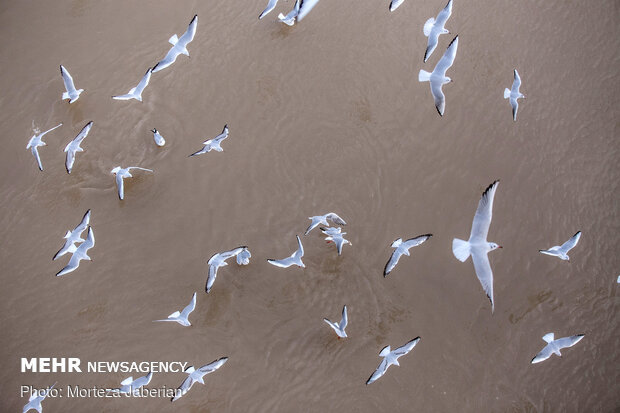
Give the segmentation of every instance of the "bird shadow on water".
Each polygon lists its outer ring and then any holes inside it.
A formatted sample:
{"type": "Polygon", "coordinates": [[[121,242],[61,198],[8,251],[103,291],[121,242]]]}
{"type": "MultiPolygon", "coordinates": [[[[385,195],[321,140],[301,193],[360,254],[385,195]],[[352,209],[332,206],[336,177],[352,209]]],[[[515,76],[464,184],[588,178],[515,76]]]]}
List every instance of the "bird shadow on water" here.
{"type": "MultiPolygon", "coordinates": [[[[527,297],[527,308],[517,314],[513,313],[510,314],[509,318],[510,324],[516,324],[522,320],[525,316],[541,304],[549,300],[552,296],[552,290],[543,291],[531,296],[527,297]]],[[[559,303],[558,305],[553,308],[554,309],[563,304],[559,303]]]]}

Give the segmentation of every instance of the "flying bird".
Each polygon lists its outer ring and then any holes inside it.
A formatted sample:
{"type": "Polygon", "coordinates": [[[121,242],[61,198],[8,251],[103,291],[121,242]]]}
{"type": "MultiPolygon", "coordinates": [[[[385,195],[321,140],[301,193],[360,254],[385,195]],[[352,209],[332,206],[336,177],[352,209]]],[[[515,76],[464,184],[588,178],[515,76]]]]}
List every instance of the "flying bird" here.
{"type": "Polygon", "coordinates": [[[544,338],[542,339],[548,343],[531,361],[532,364],[541,362],[547,359],[554,353],[561,357],[560,350],[564,348],[571,347],[581,340],[584,336],[584,334],[575,335],[568,337],[560,338],[556,340],[554,338],[554,333],[549,333],[542,337],[544,338]]]}
{"type": "Polygon", "coordinates": [[[383,274],[385,278],[394,268],[397,264],[402,255],[410,256],[409,249],[419,245],[423,243],[431,237],[432,237],[432,234],[424,234],[407,240],[403,242],[402,238],[399,238],[392,243],[391,247],[396,249],[393,252],[384,269],[383,274]]]}
{"type": "Polygon", "coordinates": [[[296,235],[298,243],[298,248],[290,257],[280,260],[268,259],[268,262],[273,265],[284,268],[286,268],[292,265],[296,265],[300,267],[305,268],[305,264],[301,261],[304,254],[304,250],[300,239],[298,235],[296,235]]]}
{"type": "Polygon", "coordinates": [[[389,345],[383,348],[379,354],[383,359],[378,367],[374,373],[369,378],[366,383],[367,385],[375,381],[384,375],[389,367],[393,365],[399,366],[398,358],[410,352],[416,345],[419,341],[421,337],[417,337],[404,345],[392,351],[389,345]]]}
{"type": "Polygon", "coordinates": [[[192,41],[195,35],[197,24],[197,15],[195,15],[191,21],[185,33],[180,37],[179,39],[175,33],[168,41],[172,44],[172,48],[168,52],[164,58],[153,67],[152,72],[154,73],[164,69],[174,63],[177,57],[181,54],[189,56],[189,53],[187,49],[188,44],[192,41]]]}
{"type": "Polygon", "coordinates": [[[277,4],[278,0],[269,0],[267,7],[265,8],[259,16],[258,18],[261,19],[275,8],[277,4]]]}
{"type": "Polygon", "coordinates": [[[77,248],[74,243],[79,243],[85,241],[81,237],[81,235],[88,226],[90,221],[90,208],[84,215],[79,225],[72,230],[68,230],[65,236],[64,235],[65,240],[64,244],[58,252],[54,255],[53,260],[55,260],[60,257],[67,253],[71,253],[75,252],[77,248]]]}
{"type": "Polygon", "coordinates": [[[145,168],[139,167],[133,167],[121,168],[121,166],[117,166],[111,170],[111,173],[116,175],[116,182],[118,190],[118,193],[120,200],[124,200],[124,185],[123,178],[133,177],[129,171],[132,169],[145,170],[143,171],[153,172],[153,170],[145,168]]]}
{"type": "MultiPolygon", "coordinates": [[[[217,275],[218,268],[228,265],[226,260],[232,257],[236,256],[241,253],[244,249],[247,250],[247,246],[241,246],[232,250],[214,254],[208,261],[209,268],[209,272],[208,277],[206,284],[205,290],[208,294],[212,287],[217,275]]],[[[249,263],[249,257],[248,260],[249,263]]]]}
{"type": "Polygon", "coordinates": [[[56,383],[55,383],[47,389],[43,391],[36,391],[30,396],[29,401],[23,408],[23,413],[27,413],[29,411],[33,409],[40,413],[42,412],[42,407],[41,403],[49,394],[51,390],[52,390],[56,383]]]}
{"type": "Polygon", "coordinates": [[[434,98],[435,106],[440,116],[443,116],[445,108],[445,97],[442,90],[443,85],[452,81],[453,80],[445,75],[447,70],[452,66],[458,47],[458,34],[452,41],[441,59],[440,59],[432,73],[430,73],[424,70],[420,70],[419,75],[419,82],[429,81],[430,83],[431,92],[434,98]]]}
{"type": "Polygon", "coordinates": [[[134,380],[132,376],[127,378],[121,382],[121,387],[116,389],[112,389],[109,391],[113,392],[129,394],[139,394],[139,389],[144,386],[148,385],[152,378],[153,374],[154,373],[150,372],[145,376],[140,377],[134,380]]]}
{"type": "Polygon", "coordinates": [[[449,0],[446,6],[439,13],[436,19],[432,17],[425,22],[423,30],[425,36],[428,37],[428,42],[424,57],[424,62],[426,62],[435,49],[438,43],[438,39],[441,34],[446,34],[450,32],[444,27],[451,14],[452,8],[452,0],[449,0]]]}
{"type": "Polygon", "coordinates": [[[60,69],[66,92],[63,91],[62,100],[69,99],[69,103],[72,103],[78,100],[79,96],[84,90],[82,89],[76,90],[73,79],[67,70],[60,64],[60,69]]]}
{"type": "Polygon", "coordinates": [[[211,363],[196,369],[192,366],[185,370],[188,375],[188,377],[184,380],[175,393],[175,396],[170,400],[173,402],[177,400],[187,393],[196,382],[204,384],[203,377],[207,374],[211,373],[218,369],[228,361],[228,357],[223,357],[211,363]]]}
{"type": "Polygon", "coordinates": [[[36,134],[31,137],[28,143],[26,149],[30,149],[36,160],[39,168],[42,172],[43,169],[40,157],[38,151],[38,146],[44,146],[47,144],[42,141],[42,137],[46,134],[63,125],[61,122],[60,124],[42,133],[36,134]]]}
{"type": "Polygon", "coordinates": [[[154,322],[176,322],[183,326],[192,326],[188,319],[189,314],[194,311],[196,304],[196,292],[194,292],[193,296],[190,302],[181,312],[177,311],[169,315],[167,319],[154,320],[154,322]]]}
{"type": "Polygon", "coordinates": [[[221,133],[216,137],[203,142],[204,147],[200,150],[188,156],[194,156],[202,154],[209,152],[213,150],[220,152],[224,151],[221,146],[222,141],[227,138],[229,134],[229,130],[226,124],[221,133]]]}
{"type": "Polygon", "coordinates": [[[80,146],[82,141],[86,138],[94,122],[90,121],[83,128],[73,140],[68,143],[64,150],[66,153],[66,159],[65,164],[67,172],[70,174],[72,170],[75,160],[76,152],[82,152],[85,150],[80,146]]]}
{"type": "Polygon", "coordinates": [[[161,147],[165,145],[165,140],[162,135],[158,132],[156,128],[155,128],[150,131],[153,133],[153,137],[156,144],[161,147]]]}
{"type": "Polygon", "coordinates": [[[135,99],[142,102],[142,93],[146,87],[149,83],[153,69],[149,68],[137,86],[130,89],[128,94],[118,96],[114,96],[111,98],[118,100],[126,100],[135,99]]]}
{"type": "Polygon", "coordinates": [[[341,255],[342,251],[343,245],[348,244],[352,245],[352,243],[344,238],[343,235],[346,235],[346,232],[341,232],[341,227],[332,227],[328,228],[320,227],[321,231],[328,236],[324,239],[328,242],[334,242],[337,248],[338,255],[341,255]]]}
{"type": "Polygon", "coordinates": [[[571,260],[567,254],[572,248],[576,246],[579,240],[581,235],[581,231],[578,231],[568,240],[560,246],[554,246],[547,250],[539,250],[539,252],[547,255],[556,256],[563,260],[571,260]]]}
{"type": "Polygon", "coordinates": [[[513,121],[516,121],[518,108],[518,99],[521,98],[525,99],[525,95],[519,92],[519,89],[521,84],[521,80],[519,75],[516,69],[514,71],[514,78],[513,82],[512,89],[505,88],[504,93],[504,98],[509,100],[512,107],[513,121]]]}
{"type": "Polygon", "coordinates": [[[316,216],[309,217],[311,223],[303,235],[306,235],[313,229],[320,225],[329,226],[328,220],[335,224],[343,226],[347,223],[340,217],[336,213],[331,212],[324,215],[316,216]]]}
{"type": "Polygon", "coordinates": [[[95,245],[95,240],[93,231],[91,226],[90,228],[89,226],[88,231],[87,239],[81,244],[77,248],[73,253],[67,265],[60,271],[55,276],[61,276],[65,274],[69,273],[77,269],[81,260],[91,260],[87,253],[89,249],[95,245]]]}
{"type": "Polygon", "coordinates": [[[478,205],[473,221],[470,236],[468,242],[454,237],[452,247],[453,253],[457,259],[463,262],[471,255],[476,274],[484,290],[491,302],[492,312],[494,311],[493,286],[493,275],[488,256],[488,252],[502,247],[492,242],[487,242],[487,237],[492,217],[492,211],[494,196],[500,180],[496,180],[484,191],[478,205]]]}
{"type": "Polygon", "coordinates": [[[347,336],[345,329],[348,323],[347,308],[345,304],[342,311],[342,318],[339,324],[330,321],[324,317],[324,321],[335,331],[339,338],[346,338],[347,336]]]}

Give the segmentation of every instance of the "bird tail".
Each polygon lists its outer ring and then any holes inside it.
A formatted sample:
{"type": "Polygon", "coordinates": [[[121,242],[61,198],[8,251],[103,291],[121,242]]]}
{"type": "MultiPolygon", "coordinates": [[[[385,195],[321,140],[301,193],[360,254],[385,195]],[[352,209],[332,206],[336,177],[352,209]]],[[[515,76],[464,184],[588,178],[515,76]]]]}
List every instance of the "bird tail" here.
{"type": "Polygon", "coordinates": [[[457,259],[458,259],[462,262],[466,261],[470,254],[470,246],[469,242],[459,239],[453,239],[452,247],[453,253],[457,259]]]}
{"type": "Polygon", "coordinates": [[[63,92],[62,96],[62,100],[69,99],[70,99],[68,92],[63,92]]]}
{"type": "Polygon", "coordinates": [[[430,35],[432,28],[435,22],[435,18],[430,17],[426,22],[425,22],[423,30],[424,31],[424,35],[427,37],[430,35]]]}
{"type": "Polygon", "coordinates": [[[509,98],[511,93],[510,89],[506,88],[505,87],[504,94],[504,98],[507,99],[509,98]]]}
{"type": "Polygon", "coordinates": [[[419,75],[419,81],[422,82],[426,81],[430,81],[431,73],[428,72],[424,70],[420,70],[419,75]]]}

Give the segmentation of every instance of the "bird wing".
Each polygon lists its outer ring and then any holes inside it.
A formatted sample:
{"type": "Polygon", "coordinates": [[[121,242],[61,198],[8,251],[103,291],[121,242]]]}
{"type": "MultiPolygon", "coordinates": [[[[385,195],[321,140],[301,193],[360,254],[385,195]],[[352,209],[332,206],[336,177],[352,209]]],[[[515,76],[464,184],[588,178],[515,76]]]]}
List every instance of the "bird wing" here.
{"type": "Polygon", "coordinates": [[[566,254],[569,251],[574,247],[575,247],[579,240],[581,235],[581,231],[578,231],[578,232],[561,246],[560,249],[562,251],[566,254]]]}
{"type": "Polygon", "coordinates": [[[493,275],[487,253],[477,249],[472,248],[472,259],[474,266],[476,274],[484,290],[491,302],[492,308],[492,312],[494,308],[493,291],[493,275]]]}
{"type": "Polygon", "coordinates": [[[306,16],[319,1],[320,0],[301,0],[299,4],[299,10],[297,14],[297,20],[300,21],[306,16]]]}
{"type": "Polygon", "coordinates": [[[190,302],[182,311],[180,315],[183,318],[187,318],[192,311],[194,311],[196,304],[196,292],[194,292],[193,296],[190,302]]]}
{"type": "Polygon", "coordinates": [[[31,149],[31,151],[37,161],[38,167],[42,172],[43,169],[42,164],[38,150],[37,146],[32,146],[31,149]]]}
{"type": "Polygon", "coordinates": [[[521,84],[521,80],[519,75],[516,69],[514,71],[514,77],[511,93],[516,94],[520,93],[519,92],[519,89],[521,84]]]}
{"type": "Polygon", "coordinates": [[[565,337],[555,340],[556,345],[561,349],[562,348],[571,347],[581,340],[584,336],[583,334],[579,334],[581,335],[577,335],[566,337],[565,337]]]}
{"type": "Polygon", "coordinates": [[[442,117],[445,109],[445,96],[442,90],[443,83],[436,81],[431,80],[430,83],[431,92],[433,96],[436,109],[442,117]]]}
{"type": "Polygon", "coordinates": [[[170,400],[173,402],[177,400],[188,392],[191,388],[195,381],[191,376],[188,376],[180,385],[175,393],[175,396],[170,400]],[[179,392],[180,389],[180,394],[179,392]]]}
{"type": "Polygon", "coordinates": [[[124,185],[123,176],[119,173],[117,173],[116,176],[116,181],[118,192],[119,199],[122,200],[124,199],[124,185]]]}
{"type": "Polygon", "coordinates": [[[187,30],[186,31],[179,39],[177,44],[183,47],[186,47],[193,39],[195,35],[197,26],[197,15],[195,15],[188,26],[187,30]]]}
{"type": "Polygon", "coordinates": [[[537,354],[536,355],[531,361],[532,364],[541,362],[549,358],[553,352],[550,345],[548,344],[537,354]]]}
{"type": "Polygon", "coordinates": [[[268,259],[268,262],[273,265],[283,268],[286,268],[294,264],[294,260],[290,257],[287,258],[279,260],[272,259],[268,259]]]}
{"type": "Polygon", "coordinates": [[[381,362],[380,364],[367,381],[366,383],[367,385],[375,381],[385,374],[385,371],[386,373],[388,367],[386,358],[384,358],[381,362]]]}
{"type": "Polygon", "coordinates": [[[208,374],[218,369],[226,363],[228,359],[228,357],[223,357],[212,362],[199,368],[198,371],[199,371],[203,373],[208,374]]]}
{"type": "Polygon", "coordinates": [[[408,342],[402,346],[398,348],[393,351],[395,355],[399,356],[399,357],[408,353],[414,348],[419,341],[421,337],[416,337],[416,338],[408,342]]]}
{"type": "Polygon", "coordinates": [[[45,135],[50,132],[63,125],[62,121],[60,124],[44,132],[39,135],[38,136],[40,140],[44,135],[45,135]]]}
{"type": "Polygon", "coordinates": [[[335,224],[340,225],[346,225],[346,222],[340,217],[337,214],[333,213],[327,213],[329,214],[325,215],[325,218],[331,221],[335,224]]]}
{"type": "Polygon", "coordinates": [[[302,244],[299,236],[297,235],[296,235],[298,243],[298,249],[295,251],[291,257],[291,258],[300,259],[303,257],[304,253],[303,245],[302,244]]]}
{"type": "Polygon", "coordinates": [[[445,76],[446,71],[451,67],[454,61],[456,54],[458,46],[458,34],[452,41],[449,45],[444,54],[435,67],[433,72],[440,75],[445,76]]]}
{"type": "Polygon", "coordinates": [[[79,147],[79,145],[87,136],[89,132],[92,127],[93,123],[92,120],[85,125],[79,133],[74,139],[73,142],[77,143],[79,147]]]}
{"type": "Polygon", "coordinates": [[[145,74],[136,87],[134,91],[135,94],[140,95],[149,83],[151,76],[153,68],[149,68],[146,72],[145,74]]]}
{"type": "Polygon", "coordinates": [[[441,10],[437,16],[435,24],[440,26],[438,27],[443,27],[450,16],[452,11],[452,0],[449,0],[446,6],[441,10]]]}
{"type": "Polygon", "coordinates": [[[307,235],[311,230],[315,228],[321,223],[319,219],[316,218],[318,217],[309,217],[310,220],[311,218],[311,223],[308,227],[304,234],[305,235],[307,235]]]}
{"type": "Polygon", "coordinates": [[[432,234],[424,234],[407,240],[402,243],[404,244],[402,244],[407,250],[411,248],[419,245],[423,243],[431,237],[432,237],[432,234]]]}
{"type": "Polygon", "coordinates": [[[343,331],[346,327],[348,323],[347,307],[344,305],[342,313],[342,318],[340,322],[339,327],[343,331]]]}
{"type": "Polygon", "coordinates": [[[402,254],[398,248],[393,251],[391,256],[386,265],[383,273],[384,277],[388,275],[394,268],[397,264],[402,254]]]}
{"type": "Polygon", "coordinates": [[[69,94],[77,92],[72,78],[68,71],[61,65],[60,66],[61,76],[62,76],[65,88],[69,94]]]}
{"type": "Polygon", "coordinates": [[[206,291],[208,294],[215,280],[216,279],[218,266],[212,264],[210,265],[209,266],[209,272],[207,281],[206,286],[206,291]]]}
{"type": "Polygon", "coordinates": [[[473,221],[469,241],[478,240],[486,242],[489,229],[492,218],[492,210],[494,197],[499,181],[500,180],[496,180],[486,188],[481,197],[473,221]]]}
{"type": "Polygon", "coordinates": [[[267,14],[270,12],[276,7],[278,0],[269,0],[269,2],[267,6],[259,16],[259,19],[261,19],[267,14]]]}

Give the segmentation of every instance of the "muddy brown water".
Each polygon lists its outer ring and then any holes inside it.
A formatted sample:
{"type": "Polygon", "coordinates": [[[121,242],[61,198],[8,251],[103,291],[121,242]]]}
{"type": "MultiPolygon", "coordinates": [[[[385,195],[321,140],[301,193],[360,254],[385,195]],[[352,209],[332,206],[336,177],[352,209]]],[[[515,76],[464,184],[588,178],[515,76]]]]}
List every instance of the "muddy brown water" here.
{"type": "MultiPolygon", "coordinates": [[[[110,399],[50,397],[42,403],[46,412],[215,411],[248,412],[407,411],[617,411],[620,405],[618,305],[620,182],[619,106],[620,7],[618,1],[455,1],[448,29],[427,64],[422,63],[426,42],[421,28],[446,2],[406,0],[393,14],[388,11],[389,1],[360,2],[323,0],[301,23],[289,28],[275,21],[279,12],[287,13],[294,3],[285,1],[261,21],[256,18],[267,2],[20,1],[0,3],[2,34],[0,193],[2,334],[0,338],[2,411],[19,411],[29,398],[20,396],[20,385],[115,387],[126,377],[143,373],[21,373],[21,357],[79,357],[83,366],[90,361],[181,361],[200,366],[225,355],[230,360],[174,404],[164,397],[110,399]],[[500,179],[489,238],[505,248],[490,253],[496,300],[494,315],[470,264],[457,261],[450,250],[453,237],[467,238],[480,193],[495,179],[500,179]],[[289,256],[309,222],[306,217],[331,211],[343,216],[350,241],[339,258],[317,229],[304,238],[306,268],[277,269],[265,260],[289,256]],[[183,32],[194,13],[199,15],[198,30],[186,56],[153,77],[140,102],[114,102],[109,96],[124,93],[168,51],[170,35],[183,32]],[[75,273],[54,277],[68,259],[52,260],[66,230],[74,227],[88,208],[97,243],[75,273]],[[457,32],[461,41],[450,75],[454,82],[444,87],[447,101],[443,119],[437,115],[427,84],[416,80],[419,69],[431,70],[457,32]],[[208,257],[245,243],[253,254],[249,267],[222,267],[210,295],[204,293],[208,257]],[[419,335],[421,342],[380,380],[366,387],[364,383],[380,362],[378,353],[385,345],[399,346],[419,335]],[[549,331],[559,336],[586,333],[581,343],[538,365],[529,364],[549,331]],[[393,240],[431,232],[434,236],[403,259],[386,279],[381,275],[393,240]],[[64,170],[64,147],[90,119],[95,122],[70,176],[64,170]],[[126,199],[119,202],[111,169],[120,164],[155,169],[126,181],[126,199]],[[151,322],[184,307],[195,290],[199,294],[190,327],[151,322]],[[584,232],[568,263],[536,252],[565,241],[578,230],[584,232]],[[26,145],[34,127],[45,130],[63,121],[63,126],[47,135],[40,151],[44,169],[41,173],[26,145]],[[226,122],[231,130],[221,152],[187,158],[205,140],[218,134],[226,122]],[[71,105],[61,99],[60,63],[66,67],[84,93],[71,105]],[[524,81],[517,123],[502,90],[511,85],[515,67],[524,81]],[[338,340],[321,318],[339,319],[343,304],[349,307],[348,340],[338,340]],[[157,148],[148,129],[156,127],[167,140],[166,147],[157,148]]],[[[186,376],[182,373],[155,373],[149,388],[176,388],[186,376]]]]}

